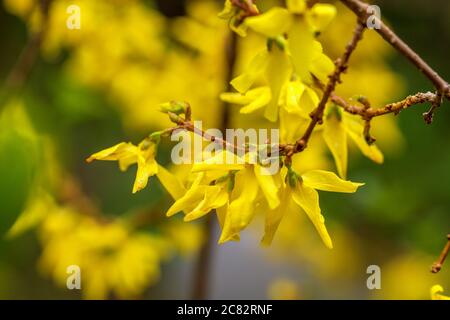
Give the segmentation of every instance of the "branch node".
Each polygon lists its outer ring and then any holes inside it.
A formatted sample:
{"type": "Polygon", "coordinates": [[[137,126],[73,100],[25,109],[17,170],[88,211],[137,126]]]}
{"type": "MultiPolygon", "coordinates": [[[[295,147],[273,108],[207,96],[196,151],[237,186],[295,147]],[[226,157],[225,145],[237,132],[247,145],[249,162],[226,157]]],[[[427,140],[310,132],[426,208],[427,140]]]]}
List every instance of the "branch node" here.
{"type": "Polygon", "coordinates": [[[441,105],[443,101],[443,94],[441,91],[437,91],[435,94],[435,99],[431,101],[432,106],[431,107],[427,112],[423,113],[423,118],[427,125],[432,124],[434,116],[434,114],[436,111],[441,105]]]}

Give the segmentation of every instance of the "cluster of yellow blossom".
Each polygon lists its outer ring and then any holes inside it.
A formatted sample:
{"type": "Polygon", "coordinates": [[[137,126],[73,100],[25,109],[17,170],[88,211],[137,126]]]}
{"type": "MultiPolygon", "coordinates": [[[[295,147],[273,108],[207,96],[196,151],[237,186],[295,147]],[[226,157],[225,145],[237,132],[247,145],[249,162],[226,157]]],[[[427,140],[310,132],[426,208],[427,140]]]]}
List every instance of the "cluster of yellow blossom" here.
{"type": "MultiPolygon", "coordinates": [[[[25,140],[19,142],[28,147],[26,157],[32,159],[37,158],[34,152],[39,154],[39,170],[30,181],[30,192],[24,209],[6,235],[11,240],[36,227],[43,250],[39,263],[39,268],[42,273],[49,276],[64,289],[68,278],[67,267],[74,265],[79,266],[81,273],[82,296],[89,299],[102,299],[110,297],[129,298],[140,297],[148,287],[159,279],[161,263],[176,254],[191,255],[199,248],[204,240],[203,230],[197,224],[184,224],[176,218],[163,224],[153,224],[160,232],[143,231],[136,228],[132,215],[116,218],[99,215],[86,212],[76,204],[68,200],[61,201],[61,192],[68,180],[53,151],[53,144],[48,138],[40,135],[34,130],[26,113],[22,101],[13,98],[4,108],[1,119],[3,131],[13,127],[25,140]],[[31,146],[40,149],[35,152],[31,146]]],[[[124,159],[121,163],[123,169],[136,162],[139,167],[140,183],[146,183],[148,176],[158,166],[145,163],[147,159],[152,159],[152,144],[144,142],[138,147],[127,145],[119,147],[134,155],[124,159]]],[[[159,167],[158,174],[162,181],[166,181],[165,168],[159,167]]],[[[144,187],[137,183],[136,188],[144,187]]]]}
{"type": "MultiPolygon", "coordinates": [[[[288,135],[293,127],[302,127],[308,124],[310,112],[316,107],[319,100],[318,93],[313,86],[313,76],[324,82],[334,69],[334,64],[323,52],[321,43],[315,39],[315,35],[326,27],[336,14],[335,6],[327,4],[317,4],[309,9],[304,0],[296,1],[287,1],[287,8],[273,7],[265,13],[246,18],[238,28],[249,29],[267,38],[267,46],[253,58],[245,72],[232,80],[231,84],[239,93],[222,93],[221,98],[229,103],[242,104],[241,113],[249,113],[264,107],[264,116],[271,121],[277,121],[281,113],[280,122],[282,137],[288,135]],[[265,85],[252,88],[258,81],[265,85]]],[[[300,174],[295,171],[295,164],[284,168],[274,176],[259,174],[264,168],[256,164],[250,164],[247,160],[256,155],[246,154],[243,165],[227,165],[220,162],[216,165],[198,163],[193,166],[191,179],[185,186],[185,194],[180,197],[174,197],[176,201],[166,214],[171,215],[184,210],[186,221],[196,219],[215,209],[222,227],[222,233],[219,242],[239,239],[239,233],[250,223],[259,207],[267,208],[265,234],[261,243],[270,244],[288,204],[293,201],[309,216],[327,247],[332,248],[332,242],[325,227],[319,204],[317,190],[337,192],[355,192],[360,185],[339,178],[331,172],[316,170],[300,174]]],[[[377,162],[382,162],[382,155],[376,146],[366,144],[363,135],[363,127],[357,117],[341,113],[339,109],[330,104],[325,114],[323,138],[335,159],[340,176],[345,179],[347,167],[347,137],[353,140],[365,155],[377,162]]],[[[133,152],[129,151],[122,152],[127,144],[123,143],[93,155],[88,160],[115,160],[126,163],[133,152]]],[[[157,170],[150,170],[144,174],[144,183],[140,171],[142,166],[138,164],[138,172],[135,185],[145,185],[149,175],[156,174],[157,170]]],[[[238,13],[228,0],[220,16],[229,18],[238,13]]],[[[171,179],[170,185],[161,181],[173,196],[174,188],[180,190],[179,184],[174,183],[175,179],[171,179]]],[[[153,156],[145,162],[148,167],[156,168],[153,156]]],[[[247,30],[239,34],[246,35],[247,30]]],[[[219,153],[218,158],[224,157],[219,153]]]]}
{"type": "MultiPolygon", "coordinates": [[[[203,162],[194,163],[191,172],[188,185],[184,186],[175,176],[161,167],[155,166],[154,151],[150,157],[142,157],[142,163],[138,165],[138,170],[135,185],[145,185],[150,174],[157,174],[160,181],[176,201],[167,212],[167,216],[171,216],[179,212],[185,212],[184,221],[190,221],[200,218],[215,209],[222,229],[222,234],[218,243],[234,240],[239,240],[240,231],[247,227],[260,207],[264,207],[266,212],[266,222],[265,233],[261,243],[266,245],[270,244],[288,205],[293,202],[304,210],[313,223],[321,237],[327,247],[332,248],[332,242],[325,227],[324,220],[320,208],[317,190],[335,192],[354,193],[361,184],[343,180],[331,172],[320,170],[311,170],[299,176],[291,167],[285,167],[273,175],[269,174],[266,167],[254,160],[258,156],[254,153],[247,153],[242,159],[228,151],[218,152],[203,162]],[[151,167],[156,169],[142,171],[139,166],[146,168],[151,167]]],[[[135,154],[136,147],[130,144],[121,143],[117,145],[94,154],[87,160],[117,160],[120,166],[130,163],[135,154]]]]}
{"type": "Polygon", "coordinates": [[[40,226],[40,232],[44,249],[39,264],[44,273],[49,273],[61,287],[65,287],[68,276],[67,270],[68,266],[75,265],[80,268],[82,277],[83,295],[89,299],[105,299],[112,293],[119,298],[138,297],[148,285],[154,283],[159,277],[161,260],[167,257],[170,245],[160,237],[145,233],[130,232],[126,225],[118,221],[110,222],[97,221],[92,217],[81,215],[70,208],[59,208],[49,214],[40,226]]]}
{"type": "Polygon", "coordinates": [[[37,226],[43,250],[39,263],[39,268],[42,274],[51,276],[60,287],[65,288],[67,284],[69,266],[76,266],[80,268],[80,275],[83,297],[90,299],[104,299],[112,296],[120,298],[138,298],[148,286],[154,283],[159,279],[161,263],[177,252],[186,255],[191,254],[197,250],[203,240],[201,229],[194,225],[181,223],[175,220],[161,226],[161,232],[155,234],[136,230],[128,219],[116,219],[84,213],[78,209],[69,205],[63,206],[58,204],[50,194],[42,190],[31,197],[25,210],[7,234],[9,238],[17,236],[29,229],[37,226]]]}

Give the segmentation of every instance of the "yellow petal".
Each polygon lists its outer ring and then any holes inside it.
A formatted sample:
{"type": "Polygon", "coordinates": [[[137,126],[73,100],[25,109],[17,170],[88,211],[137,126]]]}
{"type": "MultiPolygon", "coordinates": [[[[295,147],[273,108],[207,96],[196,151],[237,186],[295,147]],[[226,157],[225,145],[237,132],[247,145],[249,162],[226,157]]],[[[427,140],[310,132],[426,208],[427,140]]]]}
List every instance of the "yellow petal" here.
{"type": "Polygon", "coordinates": [[[347,146],[347,134],[344,127],[341,122],[336,115],[332,114],[326,117],[323,130],[323,137],[333,156],[334,160],[336,164],[337,170],[340,176],[345,179],[347,174],[348,149],[347,146]]]}
{"type": "Polygon", "coordinates": [[[109,148],[105,149],[90,156],[86,161],[90,163],[95,160],[119,161],[120,169],[124,172],[128,167],[128,166],[137,162],[138,147],[130,143],[123,142],[109,148]]]}
{"type": "Polygon", "coordinates": [[[280,108],[280,142],[285,143],[293,141],[298,138],[298,136],[304,133],[310,121],[310,117],[301,116],[296,113],[288,113],[284,108],[280,108]]]}
{"type": "Polygon", "coordinates": [[[310,70],[310,72],[316,76],[319,80],[323,82],[327,82],[328,80],[328,76],[334,72],[335,66],[332,60],[326,55],[322,53],[318,53],[313,59],[311,63],[310,70]]]}
{"type": "Polygon", "coordinates": [[[358,187],[364,185],[364,183],[356,183],[340,179],[337,175],[332,172],[321,170],[312,170],[307,172],[301,176],[303,180],[304,185],[318,190],[325,191],[336,192],[349,193],[353,193],[357,191],[358,187]]]}
{"type": "Polygon", "coordinates": [[[240,170],[244,169],[245,165],[245,160],[239,157],[235,154],[227,150],[225,150],[215,154],[215,155],[203,161],[198,163],[194,163],[191,172],[213,171],[215,170],[220,171],[229,171],[240,170]]]}
{"type": "Polygon", "coordinates": [[[230,19],[235,13],[235,8],[231,1],[232,0],[226,0],[224,4],[223,10],[218,14],[218,17],[224,19],[230,19]]]}
{"type": "Polygon", "coordinates": [[[175,214],[182,211],[189,212],[193,210],[204,197],[204,195],[208,186],[204,185],[198,185],[194,184],[183,196],[173,203],[166,213],[166,216],[170,217],[175,214]]]}
{"type": "Polygon", "coordinates": [[[308,120],[310,119],[309,114],[318,106],[319,102],[319,98],[316,92],[310,88],[311,87],[306,86],[306,89],[300,100],[300,105],[302,109],[306,113],[308,114],[308,120]]]}
{"type": "Polygon", "coordinates": [[[306,88],[304,84],[299,81],[289,81],[286,85],[284,92],[284,101],[281,103],[284,105],[286,112],[293,113],[309,118],[309,117],[300,106],[300,100],[304,93],[306,88]]]}
{"type": "Polygon", "coordinates": [[[182,197],[186,192],[186,190],[182,184],[175,175],[170,172],[163,167],[159,165],[158,164],[158,169],[157,174],[156,174],[160,182],[172,197],[175,201],[176,200],[182,197]]]}
{"type": "Polygon", "coordinates": [[[226,186],[213,185],[215,186],[208,186],[205,191],[204,197],[192,211],[187,213],[185,217],[184,216],[184,221],[191,221],[199,218],[205,215],[215,208],[224,207],[228,200],[228,194],[226,190],[226,186]]]}
{"type": "Polygon", "coordinates": [[[261,34],[269,38],[274,38],[288,31],[290,27],[291,21],[291,15],[287,9],[279,7],[274,7],[265,13],[260,15],[246,18],[244,23],[250,28],[256,32],[261,34]]]}
{"type": "Polygon", "coordinates": [[[244,94],[238,93],[223,93],[219,96],[221,100],[232,104],[236,104],[245,105],[245,106],[241,108],[240,113],[245,114],[251,113],[265,106],[270,102],[271,98],[271,93],[269,87],[261,87],[250,90],[244,94]]]}
{"type": "Polygon", "coordinates": [[[271,92],[272,98],[265,110],[264,116],[270,121],[276,122],[278,118],[280,94],[283,87],[289,80],[291,75],[291,64],[288,55],[276,45],[273,45],[271,49],[269,54],[269,58],[266,70],[266,78],[268,82],[271,92]]]}
{"type": "Polygon", "coordinates": [[[291,29],[288,34],[288,41],[292,59],[295,71],[304,83],[312,83],[312,78],[309,72],[310,67],[316,52],[317,48],[314,47],[314,38],[310,29],[302,17],[295,17],[291,29]]]}
{"type": "Polygon", "coordinates": [[[232,92],[228,92],[220,94],[220,99],[225,102],[232,104],[236,104],[243,105],[251,103],[253,99],[249,96],[251,90],[244,94],[232,92]]]}
{"type": "Polygon", "coordinates": [[[280,205],[280,200],[278,196],[278,187],[274,179],[274,175],[270,175],[267,170],[267,169],[263,167],[258,165],[254,165],[254,173],[260,187],[269,205],[270,209],[274,209],[280,205]]]}
{"type": "Polygon", "coordinates": [[[333,249],[332,241],[329,235],[324,222],[325,220],[321,213],[319,202],[319,197],[317,191],[307,186],[297,182],[297,186],[292,190],[292,197],[295,203],[297,203],[305,212],[314,225],[317,231],[322,239],[324,243],[329,249],[333,249]]]}
{"type": "Polygon", "coordinates": [[[225,221],[227,209],[227,206],[223,206],[221,207],[216,209],[216,213],[219,223],[220,228],[223,229],[225,221]]]}
{"type": "Polygon", "coordinates": [[[288,9],[290,13],[299,14],[304,13],[307,8],[307,5],[305,0],[287,0],[286,3],[288,9]]]}
{"type": "MultiPolygon", "coordinates": [[[[247,105],[240,109],[240,113],[243,114],[248,114],[253,112],[269,104],[272,98],[271,91],[269,87],[262,87],[264,88],[259,88],[257,89],[262,89],[258,92],[258,96],[255,96],[253,101],[247,105]]],[[[252,92],[252,95],[256,93],[252,92]]],[[[249,92],[252,91],[251,89],[249,92]]]]}
{"type": "Polygon", "coordinates": [[[382,153],[379,149],[375,144],[369,145],[366,141],[363,135],[363,131],[364,129],[362,125],[353,121],[354,122],[349,123],[348,118],[346,118],[345,124],[345,128],[349,136],[355,143],[362,153],[367,157],[378,164],[382,164],[384,160],[384,157],[382,153]]]}
{"type": "Polygon", "coordinates": [[[230,83],[238,92],[243,93],[247,92],[260,75],[262,74],[266,67],[268,60],[268,53],[266,49],[256,55],[251,61],[248,67],[245,72],[241,75],[233,79],[230,83]]]}
{"type": "Polygon", "coordinates": [[[337,11],[335,6],[330,4],[322,4],[320,3],[313,6],[309,12],[308,17],[309,21],[313,26],[316,31],[323,31],[330,23],[336,15],[337,11]]]}
{"type": "Polygon", "coordinates": [[[139,156],[138,159],[138,167],[136,177],[133,188],[133,193],[135,193],[145,188],[148,182],[149,177],[155,175],[158,171],[158,166],[157,162],[153,159],[140,159],[143,157],[139,156]]]}
{"type": "Polygon", "coordinates": [[[234,240],[241,230],[242,230],[250,223],[254,216],[255,212],[254,208],[256,199],[258,194],[258,184],[251,169],[246,169],[239,178],[245,181],[242,191],[238,198],[232,201],[228,207],[223,230],[218,243],[223,243],[227,241],[234,240]]]}
{"type": "MultiPolygon", "coordinates": [[[[229,203],[227,206],[223,206],[219,208],[216,209],[216,213],[219,223],[221,230],[223,230],[228,209],[229,203]]],[[[238,241],[240,240],[240,236],[241,235],[237,234],[235,235],[228,240],[232,241],[238,241]]]]}
{"type": "Polygon", "coordinates": [[[284,188],[281,191],[281,203],[276,209],[268,211],[266,214],[265,223],[265,233],[260,243],[264,246],[268,246],[272,243],[274,236],[283,217],[288,208],[289,203],[291,195],[291,188],[284,188]]]}

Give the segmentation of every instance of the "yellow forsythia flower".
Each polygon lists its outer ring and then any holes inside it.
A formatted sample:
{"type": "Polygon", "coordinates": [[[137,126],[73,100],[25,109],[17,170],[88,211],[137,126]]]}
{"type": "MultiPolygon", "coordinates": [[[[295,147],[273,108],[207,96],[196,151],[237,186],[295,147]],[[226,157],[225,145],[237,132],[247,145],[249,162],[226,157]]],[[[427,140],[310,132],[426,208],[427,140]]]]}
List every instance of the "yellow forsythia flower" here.
{"type": "Polygon", "coordinates": [[[359,117],[342,112],[338,107],[332,106],[327,109],[324,121],[323,131],[322,135],[334,158],[339,175],[343,178],[345,178],[347,173],[347,168],[348,148],[347,137],[349,137],[357,146],[364,155],[373,161],[380,164],[383,163],[384,159],[383,155],[379,149],[375,144],[369,145],[366,141],[363,134],[364,128],[359,117]]]}
{"type": "Polygon", "coordinates": [[[223,223],[222,233],[218,243],[223,243],[229,241],[238,240],[240,231],[247,227],[254,217],[256,212],[256,208],[259,204],[260,198],[264,198],[270,208],[274,209],[280,206],[280,199],[278,195],[278,189],[277,178],[279,175],[274,176],[261,174],[263,167],[256,165],[246,165],[244,169],[236,173],[236,190],[233,199],[227,205],[226,212],[223,223]]]}
{"type": "Polygon", "coordinates": [[[336,8],[329,4],[316,4],[310,9],[307,8],[304,0],[299,1],[287,1],[287,8],[274,7],[265,13],[254,17],[247,18],[245,22],[248,27],[257,32],[269,38],[275,38],[286,33],[288,37],[289,50],[296,73],[304,81],[308,83],[312,81],[311,73],[322,81],[326,81],[328,75],[334,70],[334,64],[323,52],[321,44],[314,39],[314,35],[322,30],[329,24],[336,14],[336,8]]]}
{"type": "Polygon", "coordinates": [[[280,200],[278,196],[278,186],[277,179],[279,174],[273,176],[263,174],[265,168],[258,164],[248,160],[255,155],[246,154],[244,158],[240,158],[236,155],[227,151],[223,151],[204,161],[193,165],[192,172],[194,180],[183,197],[178,199],[167,211],[167,215],[171,216],[181,211],[185,213],[184,221],[188,221],[200,218],[215,208],[223,231],[218,243],[239,239],[239,232],[245,228],[253,219],[256,207],[262,199],[273,209],[280,205],[280,200]],[[226,162],[226,156],[233,161],[226,162]]]}
{"type": "MultiPolygon", "coordinates": [[[[270,94],[268,94],[267,89],[261,89],[250,92],[248,97],[252,97],[252,101],[259,101],[256,109],[254,104],[251,108],[247,108],[244,112],[250,112],[255,110],[264,105],[267,105],[263,115],[270,121],[277,121],[278,117],[278,111],[280,95],[285,84],[289,81],[292,71],[292,66],[289,57],[284,49],[280,48],[278,44],[274,43],[269,48],[259,53],[250,63],[248,68],[245,73],[237,77],[231,81],[231,85],[240,93],[245,94],[259,77],[263,75],[270,89],[270,94]],[[261,97],[256,97],[258,93],[261,97]]],[[[233,96],[225,95],[221,99],[232,101],[233,96]]]]}
{"type": "Polygon", "coordinates": [[[169,209],[166,214],[169,217],[179,212],[184,211],[186,215],[185,214],[184,221],[189,221],[197,219],[208,213],[212,210],[225,205],[228,200],[228,195],[225,182],[214,185],[209,185],[209,183],[201,183],[206,181],[204,173],[199,173],[195,180],[185,194],[174,203],[169,209]]]}
{"type": "Polygon", "coordinates": [[[287,182],[281,189],[281,205],[274,210],[268,212],[266,216],[266,221],[265,234],[262,240],[262,244],[267,245],[271,244],[274,235],[289,205],[291,199],[305,212],[313,224],[327,247],[331,249],[333,247],[331,239],[325,226],[324,219],[321,212],[317,190],[333,192],[349,193],[353,193],[363,184],[343,180],[331,172],[320,170],[312,170],[300,175],[296,174],[291,168],[287,174],[286,178],[287,182]]]}
{"type": "Polygon", "coordinates": [[[240,113],[245,114],[251,113],[269,104],[272,98],[270,88],[266,86],[252,89],[243,94],[230,92],[220,94],[220,99],[225,102],[240,105],[245,105],[240,109],[240,113]]]}
{"type": "Polygon", "coordinates": [[[334,64],[323,52],[322,44],[314,39],[317,30],[325,27],[334,16],[336,10],[333,6],[316,4],[311,10],[307,9],[304,1],[290,1],[287,8],[274,7],[264,14],[246,18],[244,23],[254,31],[268,38],[267,48],[259,53],[253,58],[245,72],[231,81],[231,85],[240,93],[246,95],[239,100],[238,96],[225,93],[221,97],[224,101],[247,105],[240,112],[248,113],[265,106],[264,115],[267,119],[274,122],[278,119],[280,99],[284,88],[289,82],[293,76],[300,79],[302,83],[311,84],[313,79],[311,74],[324,82],[334,69],[334,64]],[[271,92],[268,95],[266,87],[261,87],[248,92],[251,88],[262,76],[271,92]],[[282,36],[287,33],[287,42],[282,36]]]}
{"type": "Polygon", "coordinates": [[[158,171],[158,166],[155,160],[156,150],[156,144],[149,139],[145,139],[137,146],[130,143],[125,143],[123,142],[94,154],[87,159],[87,162],[91,162],[95,160],[99,160],[118,161],[120,169],[124,172],[131,165],[137,163],[138,167],[135,182],[133,188],[133,193],[136,193],[146,187],[149,177],[155,175],[158,171]]]}
{"type": "MultiPolygon", "coordinates": [[[[247,26],[243,22],[241,17],[242,9],[234,5],[230,0],[226,0],[224,4],[224,8],[218,15],[221,19],[228,19],[230,28],[240,36],[246,36],[247,26]]],[[[258,10],[255,4],[252,4],[252,8],[257,14],[258,10]]]]}

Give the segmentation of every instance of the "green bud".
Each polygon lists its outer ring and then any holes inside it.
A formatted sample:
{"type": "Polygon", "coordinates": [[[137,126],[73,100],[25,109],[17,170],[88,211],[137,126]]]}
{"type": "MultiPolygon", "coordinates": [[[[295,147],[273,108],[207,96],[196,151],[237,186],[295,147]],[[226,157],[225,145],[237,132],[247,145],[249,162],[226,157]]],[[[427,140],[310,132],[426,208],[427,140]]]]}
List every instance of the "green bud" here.
{"type": "Polygon", "coordinates": [[[235,176],[237,171],[230,171],[229,173],[229,177],[227,189],[228,193],[231,193],[233,190],[235,186],[235,176]]]}
{"type": "Polygon", "coordinates": [[[291,188],[295,188],[297,184],[301,179],[301,177],[293,170],[291,166],[288,166],[288,173],[286,177],[287,181],[291,188]]]}
{"type": "Polygon", "coordinates": [[[179,114],[183,114],[186,112],[187,106],[188,106],[186,102],[180,101],[171,101],[159,105],[160,109],[161,112],[165,113],[169,113],[170,112],[179,115],[179,114]]]}
{"type": "Polygon", "coordinates": [[[149,139],[156,144],[160,144],[159,143],[161,140],[161,134],[164,132],[160,131],[155,131],[157,132],[154,132],[149,135],[149,139]]]}

